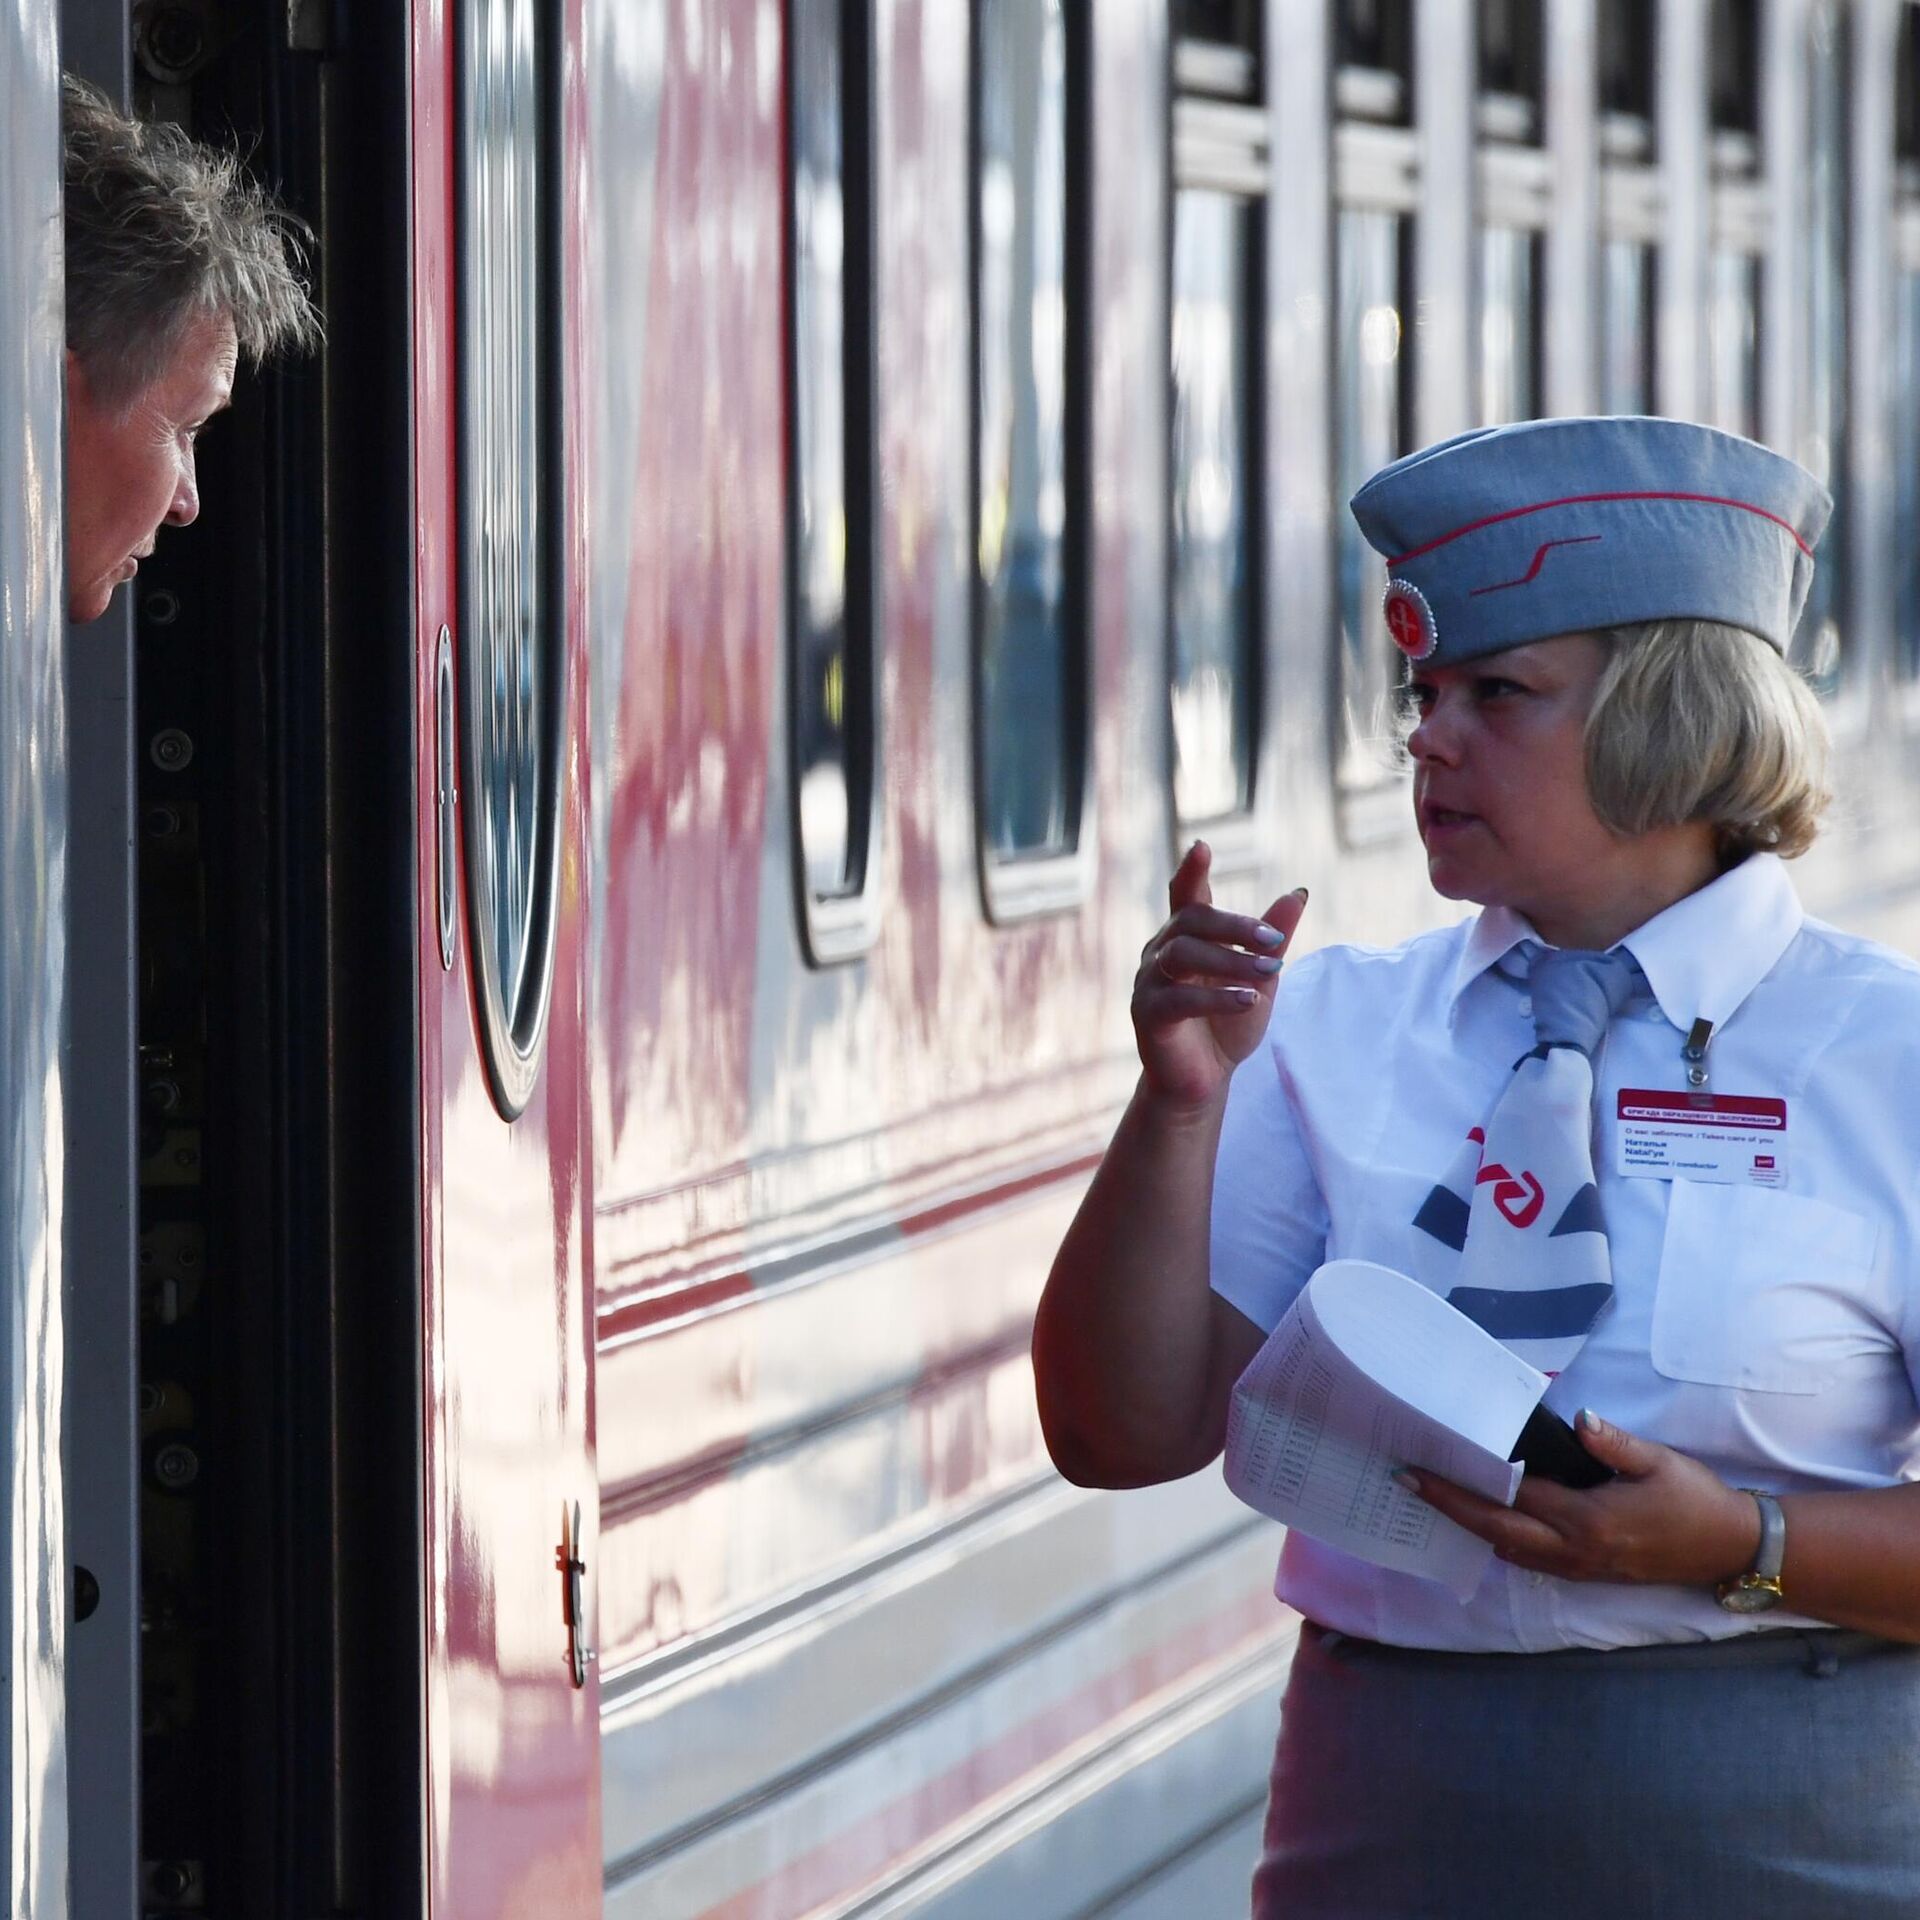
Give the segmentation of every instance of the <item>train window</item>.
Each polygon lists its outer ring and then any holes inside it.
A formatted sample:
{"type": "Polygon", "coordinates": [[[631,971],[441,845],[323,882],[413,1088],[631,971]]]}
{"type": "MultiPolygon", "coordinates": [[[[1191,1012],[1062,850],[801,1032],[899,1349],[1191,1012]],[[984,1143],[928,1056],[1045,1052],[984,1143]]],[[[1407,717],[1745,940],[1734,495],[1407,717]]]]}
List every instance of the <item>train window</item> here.
{"type": "Polygon", "coordinates": [[[814,962],[852,957],[872,943],[874,897],[867,885],[874,820],[878,632],[873,597],[873,374],[867,109],[871,60],[867,0],[796,0],[789,46],[790,225],[789,230],[790,364],[789,657],[793,803],[804,933],[814,962]]]}
{"type": "Polygon", "coordinates": [[[1915,0],[1903,0],[1896,42],[1895,77],[1896,148],[1900,172],[1899,190],[1904,198],[1920,188],[1915,170],[1920,168],[1920,7],[1915,0]]]}
{"type": "Polygon", "coordinates": [[[1845,24],[1840,0],[1811,0],[1806,17],[1804,74],[1807,151],[1800,179],[1804,326],[1796,457],[1828,487],[1836,505],[1820,547],[1813,583],[1793,643],[1793,657],[1823,694],[1837,693],[1841,682],[1844,629],[1844,556],[1849,516],[1845,485],[1847,352],[1846,220],[1847,216],[1845,24]]]}
{"type": "MultiPolygon", "coordinates": [[[[1334,448],[1337,500],[1343,504],[1371,474],[1408,450],[1411,241],[1419,191],[1419,152],[1411,121],[1411,24],[1406,7],[1377,0],[1343,0],[1338,15],[1340,53],[1363,64],[1341,66],[1336,77],[1335,182],[1335,369],[1334,448]]],[[[1378,561],[1347,512],[1338,513],[1338,690],[1340,718],[1335,751],[1338,784],[1350,796],[1384,785],[1394,773],[1391,707],[1398,659],[1384,626],[1378,561]]],[[[1348,810],[1344,815],[1349,835],[1372,814],[1348,810]]]]}
{"type": "Polygon", "coordinates": [[[1490,96],[1511,100],[1526,111],[1530,131],[1517,137],[1530,137],[1538,124],[1544,92],[1543,31],[1540,0],[1477,0],[1477,49],[1480,91],[1483,101],[1490,96]]]}
{"type": "Polygon", "coordinates": [[[1712,0],[1709,16],[1709,50],[1710,124],[1718,131],[1742,132],[1751,136],[1758,132],[1760,88],[1760,0],[1712,0]]]}
{"type": "Polygon", "coordinates": [[[1907,678],[1920,677],[1920,7],[1903,6],[1896,56],[1896,159],[1893,264],[1894,282],[1893,393],[1894,528],[1894,599],[1897,657],[1907,678]]]}
{"type": "Polygon", "coordinates": [[[1231,99],[1249,99],[1256,92],[1259,55],[1260,0],[1175,0],[1170,10],[1176,86],[1181,92],[1211,94],[1231,99]]]}
{"type": "Polygon", "coordinates": [[[1657,24],[1654,0],[1599,0],[1597,22],[1598,99],[1602,116],[1619,115],[1651,127],[1655,117],[1656,32],[1657,24]]]}
{"type": "Polygon", "coordinates": [[[1410,80],[1413,70],[1411,0],[1340,0],[1336,15],[1337,87],[1343,112],[1364,110],[1355,98],[1356,88],[1363,103],[1370,88],[1378,105],[1368,117],[1407,124],[1411,116],[1410,80]]]}
{"type": "Polygon", "coordinates": [[[1058,863],[1078,847],[1083,774],[1085,686],[1077,573],[1078,451],[1073,420],[1069,236],[1069,28],[1064,0],[980,0],[976,15],[976,166],[973,215],[976,314],[975,399],[977,482],[975,497],[978,767],[982,854],[989,908],[998,917],[1065,904],[1054,882],[1023,886],[1014,863],[1058,863]]]}
{"type": "Polygon", "coordinates": [[[1249,813],[1253,801],[1260,692],[1259,327],[1260,235],[1266,181],[1267,118],[1261,104],[1257,8],[1182,6],[1176,15],[1170,340],[1172,391],[1171,441],[1170,694],[1175,812],[1181,823],[1215,822],[1249,813]]]}
{"type": "Polygon", "coordinates": [[[1600,335],[1602,412],[1646,415],[1655,405],[1655,285],[1663,212],[1660,177],[1656,167],[1654,81],[1656,20],[1651,0],[1602,0],[1599,13],[1598,92],[1601,171],[1601,296],[1600,335]]]}
{"type": "Polygon", "coordinates": [[[458,629],[465,764],[464,825],[476,996],[495,1101],[509,1118],[523,1109],[537,1077],[550,999],[562,788],[564,642],[555,556],[560,535],[557,460],[553,73],[547,10],[532,0],[465,0],[458,12],[460,107],[459,231],[461,620],[458,629]]]}
{"type": "Polygon", "coordinates": [[[1478,0],[1479,87],[1476,108],[1480,145],[1478,165],[1482,221],[1478,244],[1478,411],[1482,425],[1495,425],[1538,416],[1543,405],[1540,335],[1541,236],[1552,212],[1551,164],[1544,148],[1541,0],[1478,0]]]}

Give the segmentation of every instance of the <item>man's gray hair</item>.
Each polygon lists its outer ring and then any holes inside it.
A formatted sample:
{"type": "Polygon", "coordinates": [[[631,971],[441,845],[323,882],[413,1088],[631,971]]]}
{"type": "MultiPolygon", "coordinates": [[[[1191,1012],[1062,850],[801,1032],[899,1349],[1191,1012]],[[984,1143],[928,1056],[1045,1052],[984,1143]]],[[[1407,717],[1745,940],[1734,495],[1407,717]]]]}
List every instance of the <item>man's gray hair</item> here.
{"type": "Polygon", "coordinates": [[[140,123],[123,116],[96,90],[67,76],[62,101],[65,220],[66,337],[98,399],[108,407],[125,407],[164,370],[187,329],[201,316],[223,313],[231,319],[241,351],[255,364],[282,347],[312,347],[320,337],[320,321],[301,278],[304,226],[243,173],[238,156],[197,143],[168,123],[140,123]]]}

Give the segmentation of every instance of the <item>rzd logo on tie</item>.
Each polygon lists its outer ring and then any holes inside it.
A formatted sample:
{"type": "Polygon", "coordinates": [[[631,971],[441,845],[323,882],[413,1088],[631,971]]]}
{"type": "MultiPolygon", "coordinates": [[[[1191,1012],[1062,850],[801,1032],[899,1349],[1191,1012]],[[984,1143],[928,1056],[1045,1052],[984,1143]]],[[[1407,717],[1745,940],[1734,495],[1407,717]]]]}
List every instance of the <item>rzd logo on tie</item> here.
{"type": "Polygon", "coordinates": [[[1476,1179],[1476,1186],[1494,1182],[1493,1204],[1505,1219],[1518,1230],[1530,1227],[1541,1214],[1544,1204],[1544,1189],[1536,1177],[1526,1170],[1517,1179],[1500,1163],[1489,1163],[1481,1167],[1476,1179]]]}

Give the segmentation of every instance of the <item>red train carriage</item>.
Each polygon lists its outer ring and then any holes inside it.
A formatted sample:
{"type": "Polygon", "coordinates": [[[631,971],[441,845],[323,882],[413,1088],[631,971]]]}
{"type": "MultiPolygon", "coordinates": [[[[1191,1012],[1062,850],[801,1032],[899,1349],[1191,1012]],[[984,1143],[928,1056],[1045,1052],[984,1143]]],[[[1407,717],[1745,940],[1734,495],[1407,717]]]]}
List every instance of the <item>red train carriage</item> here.
{"type": "Polygon", "coordinates": [[[0,871],[8,926],[50,929],[4,949],[14,1555],[10,1879],[17,1911],[102,1914],[1190,1915],[1242,1902],[1291,1628],[1268,1594],[1275,1539],[1210,1478],[1116,1498],[1062,1485],[1040,1446],[1025,1345],[1039,1281],[1131,1076],[1124,990],[1177,848],[1202,831],[1243,901],[1310,882],[1316,938],[1396,938],[1424,911],[1373,579],[1339,507],[1360,474],[1464,426],[1547,411],[1666,410],[1757,434],[1816,467],[1841,500],[1800,653],[1834,704],[1847,808],[1807,882],[1823,911],[1910,937],[1920,592],[1920,9],[1899,0],[1420,0],[418,0],[411,5],[63,0],[59,41],[25,9],[0,16],[0,272],[17,292],[49,285],[57,62],[211,139],[236,135],[313,225],[325,352],[253,382],[203,452],[203,519],[143,569],[137,603],[70,637],[55,620],[58,311],[21,293],[24,353],[0,358],[0,581],[8,596],[0,871]]]}

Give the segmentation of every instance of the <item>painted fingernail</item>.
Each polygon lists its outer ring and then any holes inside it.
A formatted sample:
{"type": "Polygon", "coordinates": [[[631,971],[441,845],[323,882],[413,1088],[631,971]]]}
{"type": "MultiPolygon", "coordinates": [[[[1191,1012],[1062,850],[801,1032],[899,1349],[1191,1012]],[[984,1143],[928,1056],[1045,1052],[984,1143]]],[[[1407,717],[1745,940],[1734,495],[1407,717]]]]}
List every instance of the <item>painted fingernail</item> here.
{"type": "Polygon", "coordinates": [[[1260,998],[1258,991],[1250,988],[1233,988],[1229,990],[1237,1000],[1246,1005],[1256,1004],[1260,998]]]}
{"type": "Polygon", "coordinates": [[[1263,975],[1271,975],[1278,972],[1284,964],[1281,956],[1277,954],[1255,956],[1253,963],[1255,970],[1263,975]]]}
{"type": "Polygon", "coordinates": [[[1597,1434],[1604,1431],[1604,1422],[1591,1408],[1582,1408],[1577,1415],[1577,1424],[1586,1431],[1597,1434]]]}
{"type": "Polygon", "coordinates": [[[1417,1475],[1405,1468],[1394,1468],[1389,1477],[1399,1486],[1409,1493],[1418,1494],[1420,1490],[1420,1482],[1417,1475]]]}
{"type": "Polygon", "coordinates": [[[1263,921],[1257,921],[1252,924],[1251,937],[1255,943],[1271,947],[1277,947],[1283,944],[1286,937],[1283,932],[1263,921]]]}

